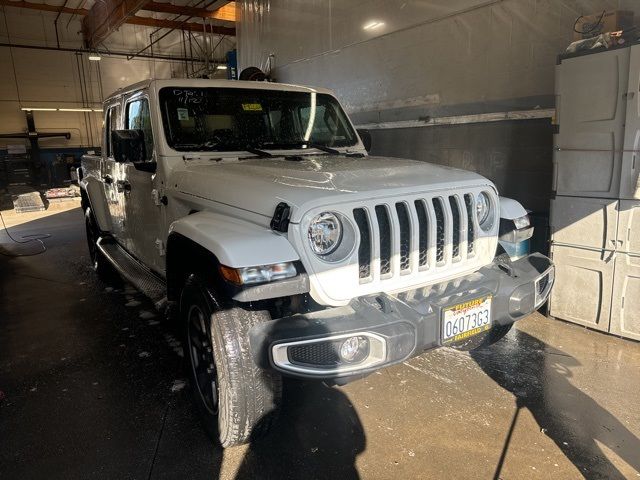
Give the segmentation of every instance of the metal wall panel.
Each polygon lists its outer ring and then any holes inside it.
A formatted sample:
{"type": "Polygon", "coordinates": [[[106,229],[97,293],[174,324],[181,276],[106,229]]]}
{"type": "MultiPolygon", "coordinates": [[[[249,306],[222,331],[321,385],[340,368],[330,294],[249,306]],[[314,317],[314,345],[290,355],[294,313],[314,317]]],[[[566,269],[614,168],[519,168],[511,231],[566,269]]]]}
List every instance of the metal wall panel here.
{"type": "Polygon", "coordinates": [[[640,340],[640,255],[636,256],[625,254],[618,254],[615,263],[615,278],[613,290],[613,301],[611,311],[611,325],[610,332],[621,335],[625,337],[640,340]]]}
{"type": "Polygon", "coordinates": [[[630,48],[629,84],[628,85],[624,149],[621,173],[621,178],[620,197],[628,199],[640,199],[640,86],[640,45],[635,45],[630,48]]]}
{"type": "Polygon", "coordinates": [[[614,256],[612,252],[597,251],[571,247],[552,245],[551,253],[556,269],[556,280],[551,295],[549,310],[551,316],[589,327],[604,331],[609,331],[611,300],[614,276],[614,256]]]}
{"type": "Polygon", "coordinates": [[[551,238],[553,242],[602,250],[613,250],[616,246],[616,242],[618,218],[618,200],[574,197],[557,197],[551,201],[551,215],[550,219],[552,234],[551,238]]]}
{"type": "Polygon", "coordinates": [[[620,201],[618,227],[617,240],[618,238],[618,250],[627,253],[631,253],[636,255],[640,255],[640,201],[626,200],[620,201]]]}
{"type": "Polygon", "coordinates": [[[620,193],[620,181],[626,112],[626,94],[628,85],[630,48],[617,50],[563,60],[556,68],[557,108],[559,132],[555,137],[556,149],[554,156],[556,194],[590,197],[618,198],[620,193]]]}

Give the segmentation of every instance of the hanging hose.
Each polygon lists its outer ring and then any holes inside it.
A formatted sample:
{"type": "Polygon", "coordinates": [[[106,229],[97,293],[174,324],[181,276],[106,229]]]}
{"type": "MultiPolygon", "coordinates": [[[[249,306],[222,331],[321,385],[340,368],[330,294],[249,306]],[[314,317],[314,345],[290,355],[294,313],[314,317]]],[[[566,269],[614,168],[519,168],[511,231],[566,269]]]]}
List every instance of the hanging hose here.
{"type": "Polygon", "coordinates": [[[41,250],[37,252],[31,253],[7,253],[0,251],[0,255],[11,257],[18,257],[35,256],[44,253],[47,249],[43,239],[50,238],[52,234],[35,234],[22,236],[20,240],[16,240],[10,233],[5,223],[4,218],[0,210],[0,219],[2,223],[4,230],[9,238],[16,244],[26,244],[34,241],[39,242],[41,246],[41,250]]]}

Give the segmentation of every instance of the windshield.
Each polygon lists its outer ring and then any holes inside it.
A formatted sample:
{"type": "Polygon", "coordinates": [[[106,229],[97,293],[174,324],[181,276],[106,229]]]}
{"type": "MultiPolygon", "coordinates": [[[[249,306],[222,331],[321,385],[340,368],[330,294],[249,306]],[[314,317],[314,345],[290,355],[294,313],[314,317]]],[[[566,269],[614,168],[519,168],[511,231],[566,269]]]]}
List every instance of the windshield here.
{"type": "Polygon", "coordinates": [[[330,95],[315,93],[236,88],[199,88],[167,87],[160,90],[160,102],[165,134],[170,147],[179,151],[232,151],[243,150],[248,147],[274,149],[299,148],[307,144],[328,147],[347,147],[357,144],[357,137],[345,114],[336,100],[330,95]]]}

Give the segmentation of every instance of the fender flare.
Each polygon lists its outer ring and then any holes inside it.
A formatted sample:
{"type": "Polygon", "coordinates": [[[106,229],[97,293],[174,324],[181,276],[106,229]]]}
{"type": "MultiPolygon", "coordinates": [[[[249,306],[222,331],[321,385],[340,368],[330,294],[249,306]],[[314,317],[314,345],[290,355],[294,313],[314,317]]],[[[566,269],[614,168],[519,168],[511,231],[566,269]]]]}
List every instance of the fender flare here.
{"type": "Polygon", "coordinates": [[[213,254],[221,264],[236,268],[296,261],[300,259],[298,254],[285,236],[278,234],[266,227],[218,213],[202,211],[187,216],[173,222],[169,229],[169,237],[173,234],[179,234],[191,240],[213,254]]]}
{"type": "Polygon", "coordinates": [[[502,219],[511,220],[525,216],[527,213],[526,209],[517,200],[506,197],[499,196],[500,206],[500,218],[502,219]]]}
{"type": "Polygon", "coordinates": [[[82,192],[84,192],[99,229],[102,232],[107,232],[111,231],[111,221],[107,206],[102,183],[97,181],[90,181],[86,178],[78,182],[82,192]]]}

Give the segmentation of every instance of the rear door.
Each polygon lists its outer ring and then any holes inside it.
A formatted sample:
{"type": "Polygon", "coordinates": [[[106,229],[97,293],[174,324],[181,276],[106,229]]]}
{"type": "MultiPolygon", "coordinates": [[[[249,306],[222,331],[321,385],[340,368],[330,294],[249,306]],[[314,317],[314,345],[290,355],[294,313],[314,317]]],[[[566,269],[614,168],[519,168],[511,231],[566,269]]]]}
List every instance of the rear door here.
{"type": "MultiPolygon", "coordinates": [[[[126,247],[132,254],[146,265],[157,272],[163,274],[165,269],[164,260],[164,242],[162,233],[162,211],[157,192],[160,190],[159,179],[155,173],[139,170],[131,163],[122,164],[124,168],[124,175],[122,179],[116,182],[116,189],[121,190],[125,222],[126,247]]],[[[154,144],[154,128],[151,115],[149,98],[145,92],[138,92],[127,98],[124,107],[124,129],[131,129],[142,130],[144,136],[147,161],[152,162],[156,160],[156,156],[154,144]]]]}

